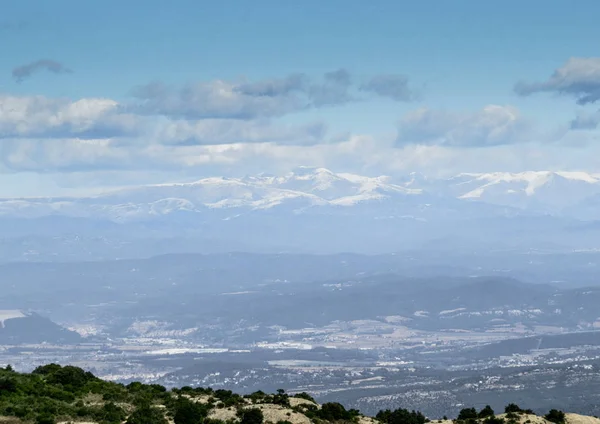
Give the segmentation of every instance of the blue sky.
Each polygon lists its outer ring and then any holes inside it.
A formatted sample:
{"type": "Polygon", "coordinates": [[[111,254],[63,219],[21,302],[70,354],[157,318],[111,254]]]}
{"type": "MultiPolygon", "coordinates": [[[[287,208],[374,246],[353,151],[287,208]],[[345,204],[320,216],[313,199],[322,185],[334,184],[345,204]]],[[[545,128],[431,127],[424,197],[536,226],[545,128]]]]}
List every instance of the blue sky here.
{"type": "Polygon", "coordinates": [[[519,171],[533,169],[578,169],[600,173],[597,125],[600,119],[596,96],[600,89],[600,28],[597,24],[600,6],[597,1],[513,1],[495,2],[473,1],[245,1],[105,1],[101,2],[5,0],[0,18],[0,179],[0,195],[41,195],[90,190],[106,186],[188,179],[214,174],[233,175],[264,171],[283,172],[299,165],[327,166],[337,170],[378,174],[398,174],[414,171],[443,174],[465,171],[519,171]]]}

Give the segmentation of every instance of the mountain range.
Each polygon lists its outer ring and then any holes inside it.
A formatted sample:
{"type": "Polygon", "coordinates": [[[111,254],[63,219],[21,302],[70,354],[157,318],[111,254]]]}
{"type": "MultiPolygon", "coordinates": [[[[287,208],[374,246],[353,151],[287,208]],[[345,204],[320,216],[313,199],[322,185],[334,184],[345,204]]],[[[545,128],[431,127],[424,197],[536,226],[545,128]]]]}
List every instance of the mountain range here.
{"type": "MultiPolygon", "coordinates": [[[[161,239],[172,238],[201,240],[204,245],[220,246],[218,250],[241,250],[329,252],[334,251],[384,252],[442,241],[456,245],[488,244],[498,247],[504,244],[534,247],[557,245],[570,248],[598,248],[594,233],[600,229],[595,221],[600,219],[600,174],[581,172],[463,173],[450,178],[432,178],[416,173],[401,177],[378,176],[370,177],[347,173],[338,173],[322,168],[303,167],[281,176],[263,174],[238,178],[211,177],[192,182],[148,185],[123,188],[88,197],[0,199],[0,227],[5,237],[27,237],[76,235],[111,238],[113,244],[124,237],[161,239]]],[[[158,249],[150,254],[170,252],[158,249]]]]}
{"type": "Polygon", "coordinates": [[[335,209],[372,207],[379,208],[383,205],[399,210],[406,209],[412,211],[416,205],[424,209],[444,202],[457,208],[460,203],[474,202],[506,207],[519,211],[574,217],[584,219],[598,219],[600,215],[592,206],[600,201],[600,173],[542,171],[515,173],[463,173],[447,179],[433,179],[414,172],[403,178],[394,178],[386,176],[370,177],[347,173],[336,173],[323,168],[302,167],[282,176],[260,175],[238,178],[212,177],[192,182],[138,186],[110,191],[94,197],[66,198],[36,198],[4,199],[0,200],[0,216],[38,217],[52,215],[101,218],[119,222],[150,219],[179,212],[203,213],[209,211],[221,211],[225,218],[231,219],[242,212],[281,209],[296,214],[335,209]],[[585,213],[577,213],[580,208],[586,208],[585,213]]]}

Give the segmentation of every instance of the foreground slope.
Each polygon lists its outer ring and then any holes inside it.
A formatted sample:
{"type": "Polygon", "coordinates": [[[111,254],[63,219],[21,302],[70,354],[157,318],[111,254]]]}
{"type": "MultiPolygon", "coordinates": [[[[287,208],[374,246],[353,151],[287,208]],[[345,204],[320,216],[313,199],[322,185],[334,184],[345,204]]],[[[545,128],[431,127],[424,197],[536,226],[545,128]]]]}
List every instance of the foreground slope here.
{"type": "MultiPolygon", "coordinates": [[[[104,381],[77,367],[52,364],[36,368],[31,374],[16,373],[10,366],[0,369],[0,422],[11,423],[32,423],[45,424],[75,422],[84,423],[173,424],[228,423],[252,424],[273,423],[281,424],[342,423],[369,424],[424,424],[431,421],[419,412],[402,409],[380,411],[374,418],[364,416],[356,409],[347,410],[339,403],[331,402],[320,405],[308,394],[302,393],[290,396],[280,389],[275,395],[258,392],[242,396],[229,391],[187,387],[169,390],[157,384],[148,385],[135,382],[127,385],[104,381]]],[[[600,424],[600,419],[552,410],[543,417],[537,416],[530,410],[523,410],[513,403],[506,407],[504,414],[496,416],[488,405],[479,412],[474,408],[464,408],[454,422],[472,424],[600,424]]],[[[439,423],[450,422],[445,416],[439,423]]]]}

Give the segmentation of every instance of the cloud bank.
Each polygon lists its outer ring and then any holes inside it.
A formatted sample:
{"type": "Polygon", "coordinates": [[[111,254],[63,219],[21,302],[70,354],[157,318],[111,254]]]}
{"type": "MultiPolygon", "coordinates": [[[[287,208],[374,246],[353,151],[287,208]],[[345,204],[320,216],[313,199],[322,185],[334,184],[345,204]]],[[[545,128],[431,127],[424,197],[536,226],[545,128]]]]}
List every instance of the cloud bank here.
{"type": "Polygon", "coordinates": [[[445,111],[439,111],[422,108],[408,114],[401,119],[398,130],[397,145],[402,146],[410,144],[433,145],[456,147],[487,147],[522,143],[530,141],[531,124],[521,116],[516,108],[508,106],[489,105],[480,110],[469,113],[461,113],[445,111]]]}
{"type": "MultiPolygon", "coordinates": [[[[399,74],[382,74],[358,79],[342,68],[315,77],[302,73],[295,73],[276,78],[230,81],[221,80],[194,82],[177,86],[156,82],[138,86],[124,99],[96,98],[67,99],[32,95],[0,95],[0,172],[74,173],[97,172],[197,172],[217,169],[234,172],[282,171],[301,164],[367,172],[399,172],[417,169],[441,167],[463,171],[476,169],[477,160],[487,160],[489,164],[503,158],[503,170],[510,169],[511,152],[521,151],[524,161],[544,156],[535,148],[538,137],[533,124],[514,106],[493,104],[471,111],[440,110],[422,107],[400,116],[394,135],[376,137],[366,134],[331,134],[325,122],[312,117],[308,123],[288,116],[361,102],[369,107],[367,102],[379,98],[406,104],[420,99],[407,77],[399,74]],[[462,169],[453,162],[470,165],[462,169]]],[[[564,70],[556,73],[571,75],[569,84],[556,82],[555,76],[546,82],[520,86],[523,95],[543,91],[554,91],[580,98],[593,99],[593,78],[564,70]]],[[[570,129],[594,129],[600,121],[600,114],[580,114],[571,124],[570,129]]],[[[33,64],[16,73],[25,79],[38,71],[51,70],[48,63],[33,64]]],[[[52,69],[62,73],[60,66],[52,69]]],[[[570,131],[570,141],[576,132],[570,131]]]]}

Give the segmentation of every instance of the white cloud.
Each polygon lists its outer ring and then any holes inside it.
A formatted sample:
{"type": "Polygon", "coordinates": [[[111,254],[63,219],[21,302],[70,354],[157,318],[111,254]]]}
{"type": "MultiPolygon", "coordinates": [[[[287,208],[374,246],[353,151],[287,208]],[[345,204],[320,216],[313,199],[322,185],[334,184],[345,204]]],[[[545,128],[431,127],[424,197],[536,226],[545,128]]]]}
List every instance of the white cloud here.
{"type": "Polygon", "coordinates": [[[43,96],[18,96],[0,95],[0,138],[17,137],[63,137],[68,136],[91,137],[121,135],[134,131],[139,123],[137,118],[133,115],[117,113],[118,103],[110,99],[96,98],[85,98],[73,102],[67,99],[48,98],[43,96]]]}
{"type": "Polygon", "coordinates": [[[521,116],[517,109],[511,106],[489,105],[480,110],[470,113],[461,113],[446,111],[439,111],[422,108],[408,114],[401,119],[398,130],[397,146],[410,144],[437,145],[461,147],[486,147],[525,142],[530,141],[531,133],[531,124],[521,116]]]}
{"type": "MultiPolygon", "coordinates": [[[[220,80],[186,84],[180,87],[171,86],[158,82],[140,86],[133,90],[134,102],[127,106],[138,113],[169,116],[175,118],[196,119],[216,118],[227,119],[251,119],[283,116],[291,113],[329,106],[334,106],[360,100],[353,92],[357,89],[349,72],[343,68],[325,74],[320,78],[312,78],[305,74],[297,73],[281,78],[273,78],[251,82],[245,81],[232,82],[220,80]]],[[[391,98],[398,101],[407,101],[413,98],[412,90],[408,86],[408,77],[390,74],[373,77],[365,84],[357,88],[376,95],[391,98]]]]}
{"type": "Polygon", "coordinates": [[[163,116],[137,115],[129,112],[114,100],[98,98],[85,98],[74,101],[36,96],[14,96],[0,95],[0,139],[65,139],[70,138],[98,140],[104,138],[117,140],[114,145],[126,142],[168,144],[216,144],[270,142],[286,144],[316,144],[324,141],[326,126],[320,122],[294,126],[279,124],[266,119],[244,120],[217,118],[205,119],[174,119],[163,116]]]}
{"type": "Polygon", "coordinates": [[[324,123],[314,123],[305,125],[293,126],[273,123],[267,120],[259,120],[245,121],[225,119],[208,119],[192,121],[163,119],[159,121],[150,135],[157,143],[173,145],[188,145],[192,144],[207,145],[242,143],[252,143],[271,142],[281,144],[291,144],[312,145],[324,142],[326,130],[324,123]]]}
{"type": "Polygon", "coordinates": [[[525,95],[529,95],[541,92],[549,92],[564,95],[569,95],[577,98],[577,103],[582,104],[592,103],[600,100],[600,57],[572,57],[563,66],[555,70],[549,79],[543,82],[530,83],[524,82],[518,83],[515,87],[516,94],[525,95]]]}

